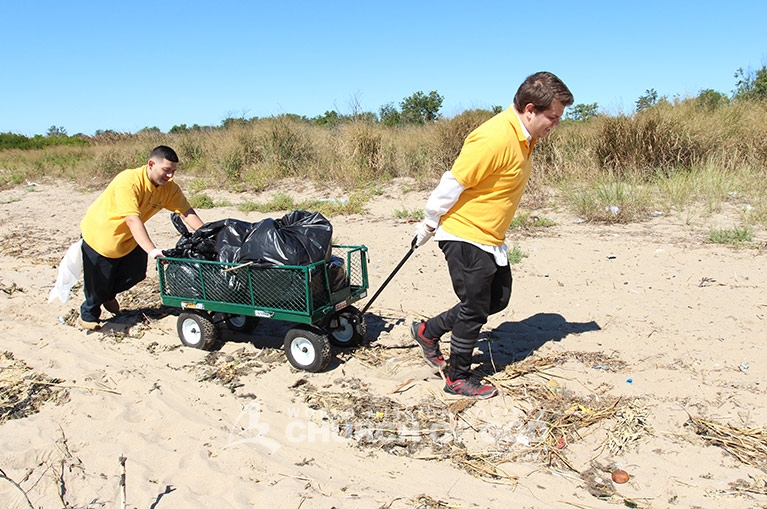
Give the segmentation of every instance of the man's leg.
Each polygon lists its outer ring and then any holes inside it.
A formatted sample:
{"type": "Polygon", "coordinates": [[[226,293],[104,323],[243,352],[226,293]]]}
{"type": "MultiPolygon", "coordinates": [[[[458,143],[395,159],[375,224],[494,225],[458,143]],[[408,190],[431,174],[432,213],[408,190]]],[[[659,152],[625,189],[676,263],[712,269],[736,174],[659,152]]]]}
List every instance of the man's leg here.
{"type": "Polygon", "coordinates": [[[112,299],[117,294],[128,290],[146,278],[147,263],[148,255],[141,247],[137,246],[131,253],[119,259],[118,267],[114,279],[114,293],[112,299]]]}
{"type": "Polygon", "coordinates": [[[120,306],[115,294],[128,290],[146,278],[146,274],[147,255],[142,248],[136,247],[131,253],[120,259],[115,272],[114,281],[114,292],[112,298],[103,303],[103,307],[114,314],[120,313],[120,306]]]}
{"type": "Polygon", "coordinates": [[[81,306],[81,318],[84,322],[97,323],[101,313],[101,305],[113,301],[119,311],[119,304],[115,301],[116,294],[130,289],[146,277],[147,253],[138,246],[129,254],[121,258],[113,259],[102,256],[83,241],[83,268],[85,301],[81,306]]]}
{"type": "Polygon", "coordinates": [[[493,298],[493,287],[499,268],[496,264],[492,255],[470,244],[462,242],[444,242],[439,244],[445,254],[454,290],[460,301],[457,306],[436,317],[435,325],[446,327],[452,320],[451,352],[446,373],[446,392],[472,397],[487,398],[498,394],[493,386],[485,385],[471,377],[471,364],[472,356],[481,328],[486,322],[489,315],[493,298]]]}
{"type": "MultiPolygon", "coordinates": [[[[494,276],[490,285],[490,294],[489,311],[488,316],[499,312],[506,308],[510,300],[512,284],[512,276],[509,266],[497,266],[493,263],[496,269],[494,276]]],[[[458,303],[453,307],[427,321],[424,330],[424,335],[429,338],[438,338],[442,336],[446,333],[452,331],[458,319],[462,303],[458,303]]],[[[480,326],[486,323],[487,316],[480,326]]],[[[451,279],[454,277],[451,272],[451,279]]],[[[450,266],[450,260],[447,265],[450,266]]]]}
{"type": "Polygon", "coordinates": [[[443,252],[447,263],[454,291],[461,301],[451,308],[428,320],[425,327],[424,333],[427,337],[434,338],[438,338],[448,332],[451,332],[458,321],[462,309],[466,304],[465,283],[464,264],[462,260],[463,254],[463,246],[468,246],[481,252],[483,252],[476,247],[463,242],[449,241],[443,241],[438,243],[443,252]]]}
{"type": "Polygon", "coordinates": [[[511,295],[513,281],[510,266],[497,266],[497,271],[492,283],[491,290],[490,315],[495,314],[505,309],[509,303],[511,295]]]}
{"type": "Polygon", "coordinates": [[[434,318],[434,325],[440,330],[450,331],[455,335],[462,338],[476,340],[482,327],[486,322],[490,312],[492,285],[497,269],[492,255],[468,243],[462,242],[439,242],[447,262],[453,288],[460,301],[456,306],[434,318]]]}
{"type": "Polygon", "coordinates": [[[431,338],[439,338],[446,333],[451,331],[457,320],[460,308],[460,303],[428,320],[425,323],[424,336],[431,338]]]}
{"type": "Polygon", "coordinates": [[[118,260],[104,257],[91,248],[84,240],[82,244],[84,289],[85,299],[80,309],[80,314],[82,322],[97,323],[101,313],[101,304],[114,297],[112,280],[118,260]]]}
{"type": "MultiPolygon", "coordinates": [[[[450,332],[458,319],[461,303],[460,303],[428,320],[423,322],[414,322],[411,326],[411,336],[421,347],[423,356],[429,364],[441,370],[445,368],[447,364],[439,348],[439,340],[445,333],[450,332]]],[[[444,250],[444,244],[465,244],[460,242],[448,242],[439,242],[440,248],[444,250]]],[[[451,263],[448,257],[447,253],[445,253],[446,260],[448,260],[448,268],[450,269],[451,263]]],[[[455,283],[454,290],[458,295],[458,290],[455,290],[455,283]]],[[[451,280],[453,275],[451,271],[451,280]]]]}

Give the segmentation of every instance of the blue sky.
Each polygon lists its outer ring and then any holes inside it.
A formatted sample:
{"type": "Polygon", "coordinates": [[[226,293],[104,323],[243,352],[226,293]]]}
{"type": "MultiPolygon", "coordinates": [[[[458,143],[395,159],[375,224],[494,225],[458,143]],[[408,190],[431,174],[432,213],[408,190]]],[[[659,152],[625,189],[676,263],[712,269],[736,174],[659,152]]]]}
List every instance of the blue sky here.
{"type": "Polygon", "coordinates": [[[720,2],[704,1],[585,2],[435,1],[233,1],[97,1],[5,0],[0,7],[0,131],[28,135],[43,134],[54,124],[71,134],[110,129],[127,133],[154,126],[166,131],[176,124],[220,125],[226,117],[262,117],[290,113],[314,117],[332,109],[347,115],[355,106],[376,113],[383,104],[398,102],[418,91],[436,91],[445,98],[441,113],[449,117],[467,109],[509,105],[521,80],[540,69],[554,72],[567,83],[578,103],[596,103],[607,113],[629,112],[646,89],[654,89],[662,96],[692,96],[708,88],[728,94],[735,88],[734,73],[738,67],[754,70],[767,63],[767,4],[764,0],[720,2]]]}

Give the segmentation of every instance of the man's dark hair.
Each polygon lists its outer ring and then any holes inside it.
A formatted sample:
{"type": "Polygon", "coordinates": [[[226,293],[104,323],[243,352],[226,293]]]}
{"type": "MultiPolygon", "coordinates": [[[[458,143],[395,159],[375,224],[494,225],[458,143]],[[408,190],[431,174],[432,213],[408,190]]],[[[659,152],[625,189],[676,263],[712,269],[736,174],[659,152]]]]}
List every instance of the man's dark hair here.
{"type": "Polygon", "coordinates": [[[536,110],[540,112],[548,109],[554,100],[558,100],[565,106],[569,106],[573,104],[574,100],[572,94],[566,85],[556,76],[549,72],[538,72],[527,77],[520,86],[514,98],[514,106],[518,112],[522,112],[527,104],[533,104],[536,110]]]}
{"type": "Polygon", "coordinates": [[[171,162],[178,163],[179,159],[175,151],[171,148],[167,146],[162,145],[153,149],[150,154],[149,159],[161,160],[164,159],[171,162]]]}

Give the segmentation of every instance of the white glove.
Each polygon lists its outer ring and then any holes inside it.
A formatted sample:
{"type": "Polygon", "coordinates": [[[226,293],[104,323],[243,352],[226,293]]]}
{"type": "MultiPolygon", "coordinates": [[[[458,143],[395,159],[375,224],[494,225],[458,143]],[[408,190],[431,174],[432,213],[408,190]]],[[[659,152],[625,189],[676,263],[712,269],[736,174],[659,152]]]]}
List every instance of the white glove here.
{"type": "Polygon", "coordinates": [[[159,257],[163,257],[164,256],[161,249],[156,248],[149,252],[148,256],[150,260],[153,260],[159,257]]]}
{"type": "Polygon", "coordinates": [[[422,221],[416,226],[415,237],[415,246],[416,248],[420,247],[426,243],[435,233],[435,229],[427,225],[422,221]]]}

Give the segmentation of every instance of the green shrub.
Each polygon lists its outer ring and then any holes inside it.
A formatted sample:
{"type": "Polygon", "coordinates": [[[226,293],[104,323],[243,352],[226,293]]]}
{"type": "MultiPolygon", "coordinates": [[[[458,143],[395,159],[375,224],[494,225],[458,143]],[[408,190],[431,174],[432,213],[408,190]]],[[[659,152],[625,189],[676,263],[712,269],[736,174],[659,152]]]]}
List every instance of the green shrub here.
{"type": "Polygon", "coordinates": [[[618,180],[612,179],[593,184],[570,187],[563,190],[574,213],[584,220],[590,222],[617,223],[628,223],[632,221],[645,218],[649,215],[653,202],[648,189],[637,184],[631,184],[618,180]]]}
{"type": "Polygon", "coordinates": [[[43,137],[42,135],[36,135],[31,138],[18,134],[8,132],[6,133],[0,133],[0,150],[14,149],[29,150],[37,150],[57,146],[88,146],[89,142],[83,138],[64,135],[43,137]]]}
{"type": "Polygon", "coordinates": [[[186,167],[198,164],[204,159],[206,151],[203,141],[196,136],[185,136],[178,145],[178,155],[180,160],[184,165],[186,167]]]}
{"type": "Polygon", "coordinates": [[[203,178],[194,178],[188,183],[184,186],[187,193],[193,194],[201,192],[209,187],[207,180],[203,178]]]}
{"type": "Polygon", "coordinates": [[[193,208],[198,209],[209,209],[215,207],[213,200],[206,194],[202,193],[200,194],[192,195],[189,199],[190,204],[193,208]]]}
{"type": "Polygon", "coordinates": [[[529,212],[520,212],[518,211],[510,224],[509,230],[518,229],[547,228],[557,225],[552,219],[529,214],[529,212]]]}
{"type": "Polygon", "coordinates": [[[514,244],[512,248],[508,250],[507,254],[507,258],[510,265],[515,265],[520,263],[525,258],[529,256],[528,254],[521,249],[519,245],[514,244]]]}
{"type": "Polygon", "coordinates": [[[403,209],[395,209],[393,213],[394,217],[399,219],[412,220],[420,221],[424,219],[424,211],[421,209],[417,209],[409,210],[403,207],[403,209]]]}
{"type": "Polygon", "coordinates": [[[283,192],[278,192],[270,200],[264,203],[258,203],[247,200],[239,205],[238,209],[245,212],[255,211],[265,213],[275,211],[288,211],[297,209],[294,199],[288,194],[283,192]]]}
{"type": "Polygon", "coordinates": [[[753,231],[750,227],[746,226],[744,227],[739,227],[716,229],[712,229],[709,235],[709,241],[716,244],[724,244],[737,245],[753,241],[753,231]]]}
{"type": "Polygon", "coordinates": [[[229,152],[225,153],[220,161],[221,168],[223,171],[225,181],[231,183],[235,183],[241,180],[243,168],[245,167],[245,162],[242,151],[238,146],[229,152]]]}
{"type": "Polygon", "coordinates": [[[21,184],[27,180],[27,174],[24,172],[17,169],[0,169],[0,188],[4,188],[7,186],[15,186],[21,184]]]}

